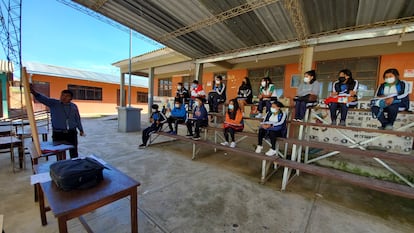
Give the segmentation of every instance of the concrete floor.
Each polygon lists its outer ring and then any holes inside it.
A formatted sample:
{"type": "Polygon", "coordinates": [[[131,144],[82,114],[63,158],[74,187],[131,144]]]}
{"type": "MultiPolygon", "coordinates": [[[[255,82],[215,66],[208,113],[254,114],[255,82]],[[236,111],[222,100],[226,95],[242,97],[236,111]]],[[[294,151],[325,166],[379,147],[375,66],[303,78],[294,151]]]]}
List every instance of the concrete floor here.
{"type": "MultiPolygon", "coordinates": [[[[225,155],[221,152],[214,153],[213,148],[204,148],[197,160],[191,161],[191,144],[184,142],[168,142],[152,146],[143,150],[136,149],[141,140],[140,132],[128,133],[117,132],[117,120],[107,118],[83,119],[86,137],[80,137],[80,153],[85,154],[95,154],[142,183],[139,189],[139,232],[175,232],[179,233],[190,232],[200,233],[205,232],[293,232],[297,233],[364,232],[370,233],[414,232],[414,201],[369,190],[336,181],[304,174],[293,181],[286,192],[280,192],[281,180],[281,172],[276,173],[265,185],[259,184],[260,170],[260,161],[250,159],[231,154],[225,155]]],[[[31,172],[29,160],[27,160],[28,169],[12,172],[9,155],[4,153],[0,158],[0,191],[1,197],[0,214],[4,214],[4,229],[6,233],[17,232],[58,232],[57,222],[52,213],[48,212],[48,226],[41,226],[38,205],[33,200],[33,188],[29,183],[31,172]]],[[[129,200],[123,199],[86,215],[85,218],[95,232],[130,232],[129,200]]],[[[85,232],[77,218],[68,222],[69,232],[85,232]]]]}

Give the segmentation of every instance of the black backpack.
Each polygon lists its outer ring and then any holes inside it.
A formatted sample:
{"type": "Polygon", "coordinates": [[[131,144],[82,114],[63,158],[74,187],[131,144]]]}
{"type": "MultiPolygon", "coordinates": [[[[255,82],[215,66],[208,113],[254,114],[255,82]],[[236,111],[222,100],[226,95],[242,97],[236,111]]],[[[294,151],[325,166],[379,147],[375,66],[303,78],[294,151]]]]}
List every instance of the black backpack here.
{"type": "Polygon", "coordinates": [[[50,165],[50,175],[54,183],[61,189],[65,191],[69,191],[75,189],[85,189],[90,188],[96,185],[103,180],[103,169],[106,167],[94,159],[90,158],[82,158],[84,159],[64,160],[58,161],[50,165]]]}

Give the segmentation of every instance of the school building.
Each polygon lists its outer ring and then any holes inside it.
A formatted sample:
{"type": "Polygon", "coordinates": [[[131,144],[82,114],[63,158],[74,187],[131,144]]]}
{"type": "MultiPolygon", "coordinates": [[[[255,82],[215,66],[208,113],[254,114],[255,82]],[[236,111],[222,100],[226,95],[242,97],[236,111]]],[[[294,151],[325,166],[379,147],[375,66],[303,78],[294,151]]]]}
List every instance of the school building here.
{"type": "MultiPolygon", "coordinates": [[[[31,79],[35,89],[47,96],[59,99],[61,91],[65,89],[69,89],[74,93],[73,102],[78,106],[81,116],[91,116],[110,115],[117,114],[120,101],[120,77],[112,75],[62,67],[32,62],[24,62],[22,66],[26,67],[28,75],[31,79]]],[[[141,82],[134,78],[131,78],[131,107],[138,108],[142,108],[146,111],[148,95],[146,84],[141,82]]],[[[46,106],[35,101],[34,106],[35,111],[45,110],[46,106]]],[[[21,100],[17,91],[10,99],[21,100]]],[[[125,85],[125,99],[129,89],[125,85]]],[[[20,103],[14,103],[14,106],[20,106],[20,103]]]]}
{"type": "MultiPolygon", "coordinates": [[[[196,64],[194,60],[168,48],[158,50],[132,58],[132,71],[149,77],[149,92],[153,94],[155,99],[175,96],[177,82],[183,82],[186,88],[190,89],[191,82],[195,79],[200,80],[207,94],[212,88],[212,84],[215,76],[220,75],[224,78],[227,88],[227,100],[235,98],[239,87],[244,77],[249,77],[252,84],[254,97],[258,95],[260,80],[268,75],[276,86],[278,97],[283,97],[291,99],[296,95],[296,88],[303,79],[302,68],[306,53],[302,48],[293,49],[227,60],[219,62],[209,62],[202,64],[196,64]]],[[[395,68],[399,70],[401,79],[406,81],[412,86],[414,79],[414,34],[405,35],[403,44],[397,43],[398,36],[373,38],[364,40],[339,42],[331,44],[324,44],[312,47],[310,64],[309,69],[315,69],[317,73],[317,80],[322,84],[319,99],[326,98],[329,94],[332,82],[337,80],[338,72],[346,68],[351,70],[354,78],[359,81],[359,101],[367,101],[373,97],[377,87],[383,82],[382,74],[387,68],[395,68]]],[[[112,64],[119,67],[123,73],[128,67],[129,60],[127,59],[112,64]]],[[[412,92],[409,99],[414,100],[412,92]]]]}

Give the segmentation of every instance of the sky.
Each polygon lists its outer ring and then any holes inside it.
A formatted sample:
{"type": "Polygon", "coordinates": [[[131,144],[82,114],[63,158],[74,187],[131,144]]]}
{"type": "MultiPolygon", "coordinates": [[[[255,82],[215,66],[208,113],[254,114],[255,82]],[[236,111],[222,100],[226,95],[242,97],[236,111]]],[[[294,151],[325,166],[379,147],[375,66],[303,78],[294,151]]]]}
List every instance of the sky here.
{"type": "MultiPolygon", "coordinates": [[[[129,48],[130,34],[84,13],[55,0],[22,0],[22,62],[27,61],[97,72],[119,76],[119,69],[111,65],[112,63],[129,58],[129,48]]],[[[161,48],[160,44],[132,36],[132,57],[161,48]]]]}

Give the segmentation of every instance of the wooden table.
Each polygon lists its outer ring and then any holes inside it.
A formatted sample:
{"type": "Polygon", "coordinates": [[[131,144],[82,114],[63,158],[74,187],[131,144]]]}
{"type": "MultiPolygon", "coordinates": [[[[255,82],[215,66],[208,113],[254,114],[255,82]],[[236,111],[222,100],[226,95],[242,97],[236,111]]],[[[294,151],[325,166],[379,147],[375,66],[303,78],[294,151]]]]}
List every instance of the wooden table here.
{"type": "MultiPolygon", "coordinates": [[[[36,184],[39,195],[39,206],[42,225],[47,225],[46,212],[47,211],[51,210],[58,220],[59,230],[60,233],[68,233],[67,221],[73,218],[77,217],[81,218],[81,215],[88,213],[96,209],[126,197],[130,196],[131,231],[131,232],[136,233],[138,232],[138,217],[137,213],[138,207],[137,197],[138,199],[137,189],[140,183],[131,178],[117,169],[107,164],[104,165],[110,169],[104,169],[103,173],[104,179],[101,183],[94,187],[86,190],[74,190],[66,192],[59,189],[52,181],[36,184]],[[51,207],[45,207],[45,196],[50,206],[51,207]]],[[[45,163],[36,167],[37,173],[49,172],[50,163],[45,163]]],[[[86,222],[81,219],[81,223],[85,226],[86,222]]]]}
{"type": "MultiPolygon", "coordinates": [[[[13,151],[15,147],[18,147],[19,155],[19,164],[20,168],[23,168],[24,154],[23,145],[21,140],[15,137],[11,136],[4,136],[0,137],[0,149],[10,149],[11,156],[13,156],[12,159],[13,162],[14,160],[14,153],[13,151]]],[[[14,168],[14,164],[12,164],[13,166],[13,170],[14,168]]]]}

